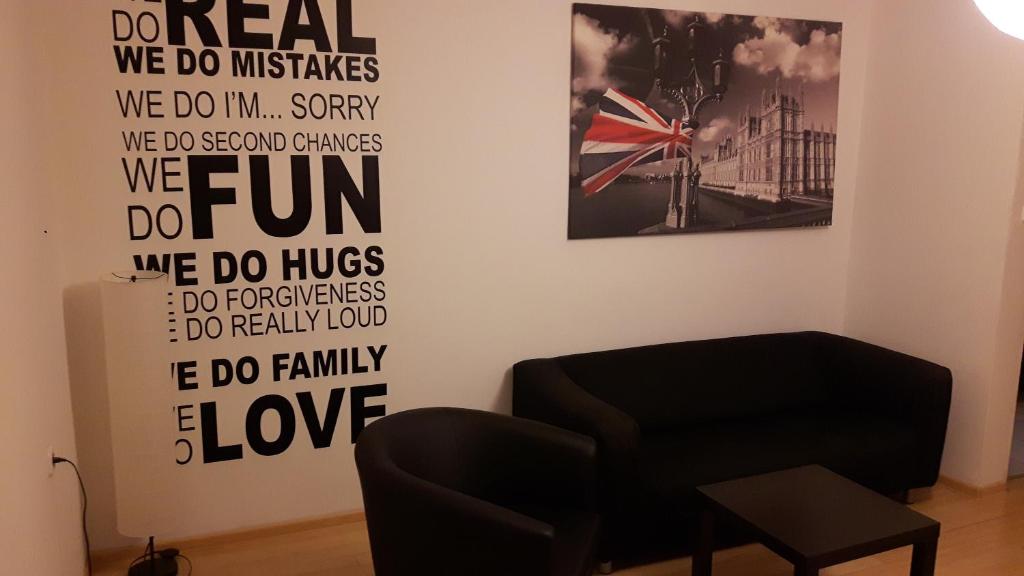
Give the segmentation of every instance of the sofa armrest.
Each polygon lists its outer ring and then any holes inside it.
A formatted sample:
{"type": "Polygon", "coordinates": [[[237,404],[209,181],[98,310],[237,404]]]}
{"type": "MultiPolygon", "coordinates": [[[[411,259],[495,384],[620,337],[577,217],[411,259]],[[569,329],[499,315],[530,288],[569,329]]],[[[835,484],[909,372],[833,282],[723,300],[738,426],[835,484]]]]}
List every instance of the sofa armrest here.
{"type": "Polygon", "coordinates": [[[595,397],[571,380],[554,359],[539,359],[517,363],[513,370],[513,413],[517,416],[539,421],[592,437],[598,442],[598,462],[603,471],[602,480],[620,485],[632,478],[636,471],[637,455],[640,439],[640,430],[634,419],[615,407],[595,397]]]}
{"type": "Polygon", "coordinates": [[[826,368],[830,380],[839,383],[838,397],[850,406],[888,415],[912,423],[919,445],[917,457],[922,471],[920,481],[924,486],[937,482],[944,446],[952,394],[952,375],[949,369],[928,361],[878,346],[848,338],[834,336],[829,349],[826,368]]]}

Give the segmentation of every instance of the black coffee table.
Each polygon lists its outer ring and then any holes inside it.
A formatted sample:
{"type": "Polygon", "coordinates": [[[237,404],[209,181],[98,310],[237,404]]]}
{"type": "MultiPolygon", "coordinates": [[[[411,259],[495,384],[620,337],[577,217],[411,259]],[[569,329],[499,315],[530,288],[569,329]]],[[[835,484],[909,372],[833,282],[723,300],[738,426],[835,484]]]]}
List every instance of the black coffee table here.
{"type": "Polygon", "coordinates": [[[859,485],[820,466],[808,466],[736,480],[698,487],[702,507],[697,547],[693,559],[693,576],[711,576],[715,520],[734,524],[753,532],[761,543],[793,564],[796,576],[814,576],[823,568],[908,545],[913,545],[911,576],[933,576],[940,528],[938,522],[859,485]]]}

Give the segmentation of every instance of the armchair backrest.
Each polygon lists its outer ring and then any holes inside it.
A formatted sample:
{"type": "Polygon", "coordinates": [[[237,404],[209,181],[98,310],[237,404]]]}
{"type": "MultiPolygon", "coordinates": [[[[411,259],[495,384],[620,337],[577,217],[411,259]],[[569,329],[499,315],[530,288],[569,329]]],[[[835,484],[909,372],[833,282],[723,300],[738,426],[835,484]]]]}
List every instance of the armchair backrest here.
{"type": "Polygon", "coordinates": [[[361,472],[364,468],[371,474],[385,474],[397,470],[423,481],[478,498],[499,503],[507,497],[508,483],[517,472],[516,467],[530,461],[523,449],[528,436],[547,435],[547,441],[559,443],[588,440],[561,430],[541,425],[535,422],[494,413],[456,408],[424,408],[397,413],[364,432],[357,447],[357,458],[361,472]]]}
{"type": "Polygon", "coordinates": [[[393,414],[370,425],[358,438],[355,455],[361,483],[376,573],[380,576],[403,576],[441,570],[453,576],[485,574],[507,576],[526,574],[549,575],[554,531],[542,512],[552,505],[591,510],[595,479],[596,447],[593,439],[536,422],[497,414],[454,408],[427,408],[393,414]]]}
{"type": "Polygon", "coordinates": [[[365,469],[370,474],[387,474],[393,470],[401,471],[424,481],[461,492],[467,483],[465,462],[460,462],[464,457],[464,452],[452,449],[463,435],[458,432],[472,416],[467,414],[454,415],[446,410],[418,410],[390,415],[380,426],[365,430],[357,447],[357,456],[361,471],[365,469]]]}

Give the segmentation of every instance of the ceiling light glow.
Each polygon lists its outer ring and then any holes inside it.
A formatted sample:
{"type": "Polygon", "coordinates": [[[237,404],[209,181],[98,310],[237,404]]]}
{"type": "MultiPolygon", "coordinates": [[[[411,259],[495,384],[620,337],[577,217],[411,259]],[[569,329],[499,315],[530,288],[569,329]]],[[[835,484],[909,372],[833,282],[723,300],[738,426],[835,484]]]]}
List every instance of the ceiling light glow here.
{"type": "Polygon", "coordinates": [[[977,6],[993,25],[1002,31],[1017,38],[1024,40],[1024,3],[1020,0],[974,0],[977,6]]]}

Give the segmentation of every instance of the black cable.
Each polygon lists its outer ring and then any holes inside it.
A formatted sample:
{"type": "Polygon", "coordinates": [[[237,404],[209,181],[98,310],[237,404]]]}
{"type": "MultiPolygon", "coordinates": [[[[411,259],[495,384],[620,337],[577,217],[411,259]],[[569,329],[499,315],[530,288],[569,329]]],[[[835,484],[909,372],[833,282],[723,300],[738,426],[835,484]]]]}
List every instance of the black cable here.
{"type": "Polygon", "coordinates": [[[150,557],[154,554],[150,552],[150,547],[147,545],[145,552],[141,555],[132,560],[129,565],[129,569],[130,569],[144,561],[153,559],[150,557]]]}
{"type": "Polygon", "coordinates": [[[187,576],[191,576],[193,569],[192,563],[190,559],[175,548],[169,548],[161,550],[156,550],[154,544],[153,538],[151,537],[143,554],[131,561],[128,568],[130,570],[139,564],[148,561],[156,561],[158,557],[166,559],[173,558],[176,565],[178,557],[187,563],[189,570],[187,576]]]}
{"type": "MultiPolygon", "coordinates": [[[[93,568],[91,554],[91,547],[87,525],[88,497],[83,478],[76,464],[70,460],[62,457],[54,456],[52,459],[53,464],[66,463],[72,466],[78,480],[81,492],[83,505],[82,508],[82,526],[85,548],[87,568],[89,576],[93,576],[93,568]]],[[[130,563],[129,568],[146,559],[155,559],[160,551],[155,550],[154,542],[151,537],[143,555],[139,556],[130,563]]],[[[175,559],[182,558],[188,565],[189,571],[187,576],[191,576],[192,572],[192,564],[190,559],[179,553],[175,555],[175,559]]]]}
{"type": "Polygon", "coordinates": [[[154,543],[154,539],[150,537],[143,554],[132,560],[129,565],[129,570],[138,564],[144,561],[151,560],[149,561],[155,560],[156,554],[154,543]]]}
{"type": "Polygon", "coordinates": [[[92,576],[93,570],[91,555],[91,548],[87,525],[88,497],[84,482],[77,466],[74,462],[65,458],[54,456],[52,460],[53,464],[64,463],[70,464],[74,470],[79,483],[83,501],[82,512],[82,527],[84,539],[87,566],[89,576],[92,576]]]}
{"type": "Polygon", "coordinates": [[[129,276],[124,276],[117,273],[112,273],[111,275],[119,279],[124,280],[128,280],[132,283],[136,283],[141,279],[149,280],[150,279],[155,279],[163,277],[167,275],[166,273],[160,273],[153,278],[142,278],[138,275],[133,273],[129,276]]]}
{"type": "Polygon", "coordinates": [[[185,576],[191,576],[192,574],[192,570],[193,570],[191,561],[188,557],[184,555],[179,553],[176,557],[185,560],[188,566],[188,574],[185,576]]]}

